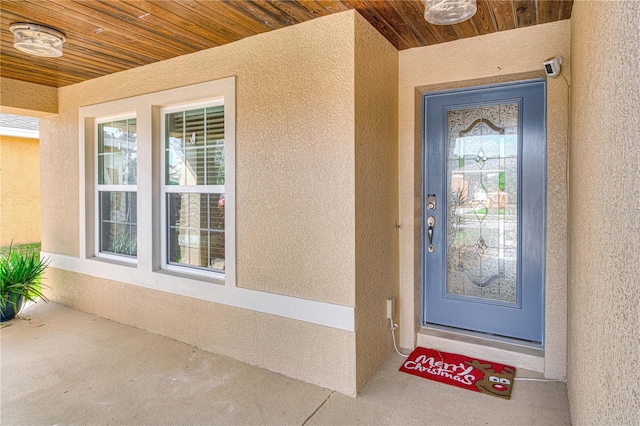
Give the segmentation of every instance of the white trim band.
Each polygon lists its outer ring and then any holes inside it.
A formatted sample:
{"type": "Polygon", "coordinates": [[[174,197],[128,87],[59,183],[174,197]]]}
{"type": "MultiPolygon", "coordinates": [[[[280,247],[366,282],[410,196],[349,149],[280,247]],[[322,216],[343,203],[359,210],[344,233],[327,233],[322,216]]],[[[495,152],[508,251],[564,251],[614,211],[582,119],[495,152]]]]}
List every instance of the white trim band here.
{"type": "Polygon", "coordinates": [[[16,128],[4,127],[0,127],[0,136],[7,136],[25,138],[35,139],[39,139],[39,131],[37,130],[20,129],[16,128]]]}
{"type": "Polygon", "coordinates": [[[274,315],[353,332],[355,328],[354,308],[352,307],[322,302],[214,283],[175,275],[167,271],[145,272],[135,267],[117,264],[96,258],[83,260],[78,258],[57,254],[42,252],[42,256],[51,258],[50,267],[105,279],[112,280],[142,287],[240,308],[274,315]]]}

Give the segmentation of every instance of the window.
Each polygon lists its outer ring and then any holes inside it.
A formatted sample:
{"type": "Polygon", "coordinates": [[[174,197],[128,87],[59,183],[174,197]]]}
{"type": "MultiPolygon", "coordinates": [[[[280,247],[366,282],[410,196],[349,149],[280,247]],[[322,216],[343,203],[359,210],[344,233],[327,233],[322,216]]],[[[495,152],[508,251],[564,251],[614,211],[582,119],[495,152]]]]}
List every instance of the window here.
{"type": "Polygon", "coordinates": [[[202,104],[175,108],[167,108],[162,111],[163,123],[163,177],[162,196],[164,249],[163,264],[167,269],[178,268],[186,268],[223,274],[225,269],[225,111],[222,98],[202,104]]]}
{"type": "Polygon", "coordinates": [[[137,131],[136,118],[97,120],[97,177],[96,181],[97,205],[97,248],[96,252],[100,255],[112,255],[133,258],[137,257],[137,131]]]}
{"type": "Polygon", "coordinates": [[[80,174],[85,177],[80,183],[81,210],[80,215],[80,258],[101,260],[94,266],[114,272],[123,267],[124,281],[157,285],[168,291],[176,291],[171,276],[180,275],[182,285],[186,285],[185,295],[203,298],[202,290],[193,280],[235,287],[235,77],[222,79],[88,106],[80,107],[79,122],[83,143],[80,147],[80,174]]]}

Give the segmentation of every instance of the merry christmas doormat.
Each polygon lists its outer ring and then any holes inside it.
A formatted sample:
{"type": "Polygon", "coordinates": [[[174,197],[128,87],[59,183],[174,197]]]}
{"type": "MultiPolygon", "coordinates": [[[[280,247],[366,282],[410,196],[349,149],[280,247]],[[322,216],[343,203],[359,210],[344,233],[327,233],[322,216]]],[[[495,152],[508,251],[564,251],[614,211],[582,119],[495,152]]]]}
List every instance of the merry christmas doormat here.
{"type": "Polygon", "coordinates": [[[401,371],[421,377],[458,387],[510,400],[516,369],[514,367],[492,362],[476,359],[461,355],[448,353],[421,347],[417,347],[399,369],[401,371]]]}

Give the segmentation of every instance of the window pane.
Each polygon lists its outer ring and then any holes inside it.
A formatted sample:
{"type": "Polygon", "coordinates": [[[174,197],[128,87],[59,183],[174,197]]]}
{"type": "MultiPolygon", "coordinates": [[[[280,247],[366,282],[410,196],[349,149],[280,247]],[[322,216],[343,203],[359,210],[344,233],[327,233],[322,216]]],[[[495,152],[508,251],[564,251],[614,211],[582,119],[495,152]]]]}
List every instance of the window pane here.
{"type": "Polygon", "coordinates": [[[197,109],[184,112],[185,139],[186,139],[185,145],[189,147],[199,146],[203,146],[205,141],[205,109],[197,109]]]}
{"type": "Polygon", "coordinates": [[[184,147],[184,127],[183,112],[177,112],[179,113],[167,114],[166,117],[166,141],[167,145],[166,148],[179,148],[184,147]]]}
{"type": "Polygon", "coordinates": [[[206,184],[211,185],[225,185],[225,177],[224,124],[224,106],[211,107],[206,109],[206,122],[207,152],[206,174],[207,178],[206,184]]]}
{"type": "Polygon", "coordinates": [[[224,140],[218,142],[220,144],[208,147],[206,153],[206,174],[207,180],[206,184],[211,185],[225,185],[225,161],[224,140]]]}
{"type": "Polygon", "coordinates": [[[168,263],[223,271],[225,267],[224,214],[224,194],[207,194],[171,193],[167,195],[168,223],[168,263]]]}
{"type": "Polygon", "coordinates": [[[224,185],[225,162],[224,143],[224,106],[217,106],[204,109],[197,109],[167,114],[166,117],[165,152],[166,169],[165,174],[165,185],[224,185]]]}
{"type": "Polygon", "coordinates": [[[167,150],[166,160],[167,168],[167,185],[203,185],[205,182],[205,165],[208,161],[205,155],[211,157],[213,152],[211,153],[203,148],[189,148],[187,149],[167,150]]]}
{"type": "Polygon", "coordinates": [[[206,135],[207,145],[216,144],[219,142],[224,140],[224,106],[220,105],[220,106],[211,107],[206,109],[206,135]]]}
{"type": "Polygon", "coordinates": [[[137,256],[137,194],[134,192],[125,192],[104,191],[99,192],[100,228],[100,252],[135,257],[137,256]]]}
{"type": "Polygon", "coordinates": [[[122,120],[98,124],[98,183],[112,185],[135,185],[137,182],[137,142],[136,119],[122,120]]]}

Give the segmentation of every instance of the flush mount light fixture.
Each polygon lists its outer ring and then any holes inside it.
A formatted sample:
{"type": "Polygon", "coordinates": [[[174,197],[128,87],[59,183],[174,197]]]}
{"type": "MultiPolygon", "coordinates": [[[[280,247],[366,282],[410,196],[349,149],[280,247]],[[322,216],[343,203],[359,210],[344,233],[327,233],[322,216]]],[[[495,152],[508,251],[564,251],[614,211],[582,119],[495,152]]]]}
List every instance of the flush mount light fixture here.
{"type": "Polygon", "coordinates": [[[49,57],[58,57],[62,56],[62,48],[63,44],[66,40],[65,35],[59,31],[51,28],[35,24],[25,23],[15,23],[10,26],[10,30],[14,35],[14,47],[19,50],[28,54],[36,56],[49,57]]]}
{"type": "Polygon", "coordinates": [[[425,7],[424,17],[427,22],[438,25],[450,25],[462,22],[470,18],[476,13],[477,9],[476,0],[422,0],[425,7]]]}

